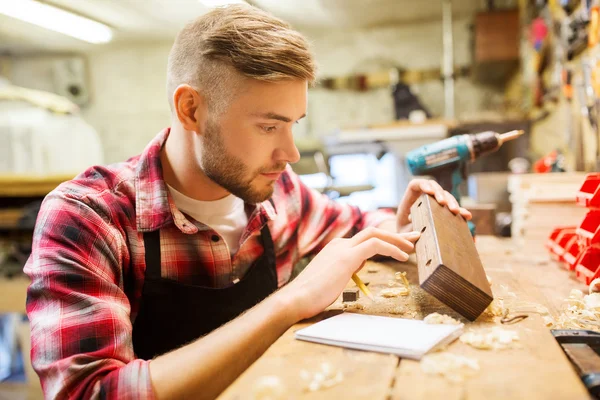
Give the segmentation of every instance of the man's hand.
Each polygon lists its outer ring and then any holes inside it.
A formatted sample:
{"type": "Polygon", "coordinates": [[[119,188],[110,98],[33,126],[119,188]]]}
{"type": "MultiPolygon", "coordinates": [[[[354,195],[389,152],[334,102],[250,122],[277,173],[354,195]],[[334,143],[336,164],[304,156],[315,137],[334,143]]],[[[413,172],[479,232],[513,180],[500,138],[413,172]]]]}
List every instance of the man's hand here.
{"type": "Polygon", "coordinates": [[[395,233],[376,228],[367,228],[351,238],[336,238],[326,245],[298,276],[298,277],[281,290],[293,299],[293,312],[296,312],[299,320],[311,317],[320,312],[335,301],[355,272],[359,270],[367,259],[378,254],[388,256],[402,262],[408,260],[408,253],[414,249],[414,243],[420,236],[419,232],[401,233],[395,233]]]}
{"type": "Polygon", "coordinates": [[[419,179],[415,179],[410,182],[403,198],[398,208],[397,215],[397,231],[400,232],[406,231],[411,229],[410,210],[415,201],[420,197],[423,192],[434,196],[436,200],[439,204],[447,206],[452,213],[462,215],[465,219],[469,220],[473,217],[470,212],[464,208],[460,207],[457,201],[452,194],[446,191],[436,182],[432,180],[419,179]]]}

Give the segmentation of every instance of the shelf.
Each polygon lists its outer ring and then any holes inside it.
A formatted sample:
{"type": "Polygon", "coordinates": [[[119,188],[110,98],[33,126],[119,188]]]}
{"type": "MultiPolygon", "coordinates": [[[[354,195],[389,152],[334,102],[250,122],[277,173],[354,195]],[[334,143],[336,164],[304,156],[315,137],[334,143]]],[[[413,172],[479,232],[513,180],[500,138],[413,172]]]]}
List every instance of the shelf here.
{"type": "Polygon", "coordinates": [[[75,175],[66,175],[39,176],[35,175],[0,175],[0,197],[44,197],[61,183],[72,179],[75,175]]]}

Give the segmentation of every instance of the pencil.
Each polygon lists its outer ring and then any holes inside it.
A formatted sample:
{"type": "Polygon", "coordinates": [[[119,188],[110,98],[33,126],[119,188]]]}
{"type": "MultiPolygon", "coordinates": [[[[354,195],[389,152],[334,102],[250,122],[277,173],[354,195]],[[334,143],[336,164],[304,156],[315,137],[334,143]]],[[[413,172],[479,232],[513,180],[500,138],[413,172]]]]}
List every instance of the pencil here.
{"type": "Polygon", "coordinates": [[[352,274],[352,279],[360,290],[371,300],[374,301],[373,295],[371,293],[357,274],[352,274]]]}

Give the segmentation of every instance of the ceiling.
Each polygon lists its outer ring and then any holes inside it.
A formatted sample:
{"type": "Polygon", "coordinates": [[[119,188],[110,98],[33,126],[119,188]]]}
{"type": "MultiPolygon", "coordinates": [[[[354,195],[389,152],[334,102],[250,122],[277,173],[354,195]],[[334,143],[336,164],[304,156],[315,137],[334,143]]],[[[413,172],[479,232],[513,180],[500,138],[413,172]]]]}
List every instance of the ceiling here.
{"type": "MultiPolygon", "coordinates": [[[[252,4],[264,9],[285,20],[302,30],[353,29],[385,24],[414,22],[424,20],[441,19],[441,0],[416,1],[412,0],[246,0],[252,4]]],[[[115,33],[114,43],[119,43],[135,41],[144,42],[171,41],[177,32],[187,21],[208,11],[198,0],[42,0],[47,3],[70,10],[106,24],[114,28],[115,33]]],[[[73,51],[97,48],[98,45],[93,45],[7,17],[0,15],[0,52],[20,53],[44,50],[51,51],[73,51]]],[[[485,4],[485,0],[452,0],[454,15],[471,15],[485,4]]]]}

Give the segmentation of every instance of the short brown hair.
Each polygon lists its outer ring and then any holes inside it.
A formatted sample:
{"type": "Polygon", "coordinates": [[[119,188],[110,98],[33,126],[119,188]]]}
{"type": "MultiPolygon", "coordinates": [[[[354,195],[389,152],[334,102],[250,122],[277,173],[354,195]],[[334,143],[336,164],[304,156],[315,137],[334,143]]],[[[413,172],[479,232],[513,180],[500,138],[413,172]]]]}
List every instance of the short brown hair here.
{"type": "Polygon", "coordinates": [[[181,84],[188,84],[202,91],[207,98],[209,106],[214,109],[224,102],[232,91],[230,83],[240,76],[259,80],[272,82],[290,79],[304,79],[311,84],[315,81],[316,67],[307,40],[287,23],[257,8],[247,5],[233,5],[226,7],[217,8],[198,18],[184,27],[177,37],[169,55],[167,75],[167,90],[171,107],[174,90],[181,84]]]}

